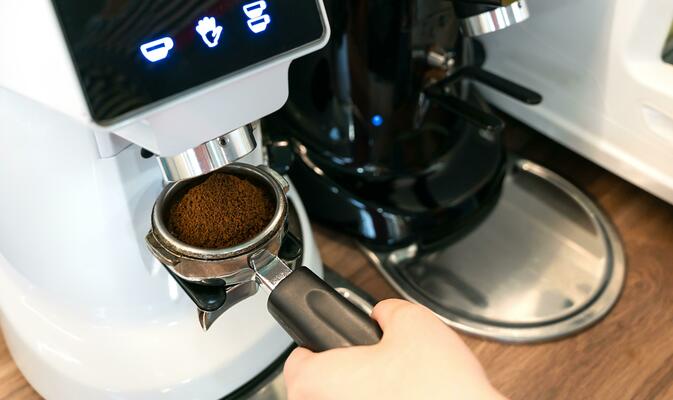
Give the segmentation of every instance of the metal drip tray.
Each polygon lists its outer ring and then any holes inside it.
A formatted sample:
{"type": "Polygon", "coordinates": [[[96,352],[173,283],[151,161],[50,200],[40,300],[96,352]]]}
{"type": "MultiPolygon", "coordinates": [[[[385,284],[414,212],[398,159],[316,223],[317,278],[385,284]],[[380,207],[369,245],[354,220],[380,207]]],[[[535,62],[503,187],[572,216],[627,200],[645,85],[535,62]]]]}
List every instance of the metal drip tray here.
{"type": "Polygon", "coordinates": [[[605,315],[618,299],[624,281],[625,263],[621,242],[614,229],[601,211],[577,188],[556,174],[530,161],[519,160],[512,163],[504,184],[502,197],[491,214],[480,227],[452,246],[430,254],[419,254],[415,246],[389,253],[366,252],[390,282],[404,297],[427,306],[450,325],[469,333],[509,342],[532,342],[561,337],[587,327],[605,315]]]}

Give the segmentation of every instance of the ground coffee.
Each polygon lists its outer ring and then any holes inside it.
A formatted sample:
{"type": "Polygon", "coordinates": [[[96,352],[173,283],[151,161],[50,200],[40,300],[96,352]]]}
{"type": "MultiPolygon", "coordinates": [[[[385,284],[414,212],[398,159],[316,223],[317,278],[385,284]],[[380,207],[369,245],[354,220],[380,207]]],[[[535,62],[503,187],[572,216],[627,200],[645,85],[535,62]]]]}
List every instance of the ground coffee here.
{"type": "Polygon", "coordinates": [[[232,247],[252,239],[270,223],[275,211],[275,202],[268,190],[245,178],[223,173],[214,173],[203,182],[185,192],[169,210],[168,228],[173,235],[183,242],[199,248],[216,249],[232,247]]]}

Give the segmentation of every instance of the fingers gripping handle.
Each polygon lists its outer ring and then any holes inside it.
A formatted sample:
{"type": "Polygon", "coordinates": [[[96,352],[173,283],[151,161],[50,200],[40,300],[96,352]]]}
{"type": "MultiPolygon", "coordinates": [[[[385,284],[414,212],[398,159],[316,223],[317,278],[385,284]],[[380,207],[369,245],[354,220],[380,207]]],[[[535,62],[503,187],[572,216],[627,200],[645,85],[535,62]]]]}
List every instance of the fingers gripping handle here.
{"type": "Polygon", "coordinates": [[[346,299],[307,268],[303,266],[293,271],[279,258],[269,252],[263,251],[252,256],[250,262],[255,272],[257,281],[271,293],[267,305],[270,313],[294,340],[299,345],[315,352],[319,352],[335,348],[377,344],[382,336],[381,328],[366,313],[346,299]]]}
{"type": "Polygon", "coordinates": [[[365,313],[342,296],[307,268],[301,267],[282,280],[271,293],[267,305],[270,313],[295,341],[300,346],[315,352],[319,352],[337,348],[364,345],[372,345],[378,343],[383,335],[379,325],[365,313]]]}

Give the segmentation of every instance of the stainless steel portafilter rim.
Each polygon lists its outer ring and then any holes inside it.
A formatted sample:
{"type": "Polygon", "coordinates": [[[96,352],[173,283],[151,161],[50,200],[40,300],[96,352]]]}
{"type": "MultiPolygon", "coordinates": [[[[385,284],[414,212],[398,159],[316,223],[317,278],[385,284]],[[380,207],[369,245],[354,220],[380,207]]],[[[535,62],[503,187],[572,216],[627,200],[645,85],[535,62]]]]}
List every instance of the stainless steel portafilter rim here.
{"type": "Polygon", "coordinates": [[[152,214],[152,225],[153,233],[158,242],[168,250],[178,256],[207,261],[228,259],[251,253],[273,239],[284,226],[288,211],[288,206],[286,195],[289,186],[282,176],[265,166],[256,167],[251,165],[236,163],[218,169],[216,173],[224,173],[249,178],[254,181],[263,184],[271,191],[276,203],[276,207],[273,218],[263,231],[250,240],[235,246],[221,249],[206,249],[192,246],[176,238],[169,230],[165,222],[165,218],[174,200],[186,190],[201,183],[202,179],[193,179],[174,183],[166,186],[156,201],[152,214]]]}

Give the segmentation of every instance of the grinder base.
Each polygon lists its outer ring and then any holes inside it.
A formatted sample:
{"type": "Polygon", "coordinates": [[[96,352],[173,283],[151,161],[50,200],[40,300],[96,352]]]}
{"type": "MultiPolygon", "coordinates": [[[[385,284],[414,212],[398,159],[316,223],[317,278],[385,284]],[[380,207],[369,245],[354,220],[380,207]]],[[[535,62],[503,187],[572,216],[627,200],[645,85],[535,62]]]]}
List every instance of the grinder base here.
{"type": "Polygon", "coordinates": [[[415,245],[386,254],[363,249],[392,285],[407,299],[426,305],[448,324],[467,333],[507,342],[533,342],[559,338],[589,327],[605,315],[618,299],[625,278],[625,259],[621,241],[612,225],[596,205],[576,187],[556,174],[530,161],[518,160],[511,163],[504,183],[502,198],[485,222],[465,238],[449,247],[427,254],[419,254],[415,245]]]}

